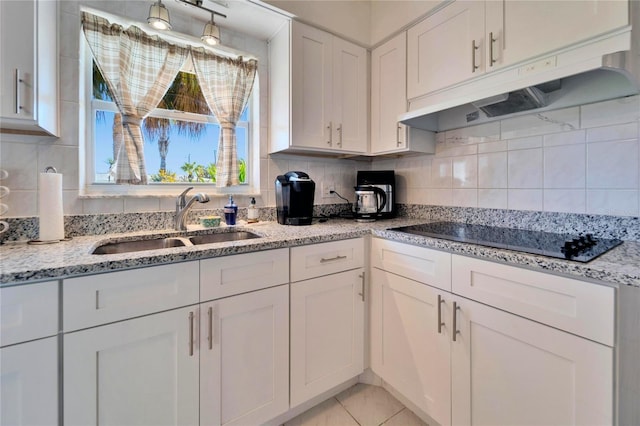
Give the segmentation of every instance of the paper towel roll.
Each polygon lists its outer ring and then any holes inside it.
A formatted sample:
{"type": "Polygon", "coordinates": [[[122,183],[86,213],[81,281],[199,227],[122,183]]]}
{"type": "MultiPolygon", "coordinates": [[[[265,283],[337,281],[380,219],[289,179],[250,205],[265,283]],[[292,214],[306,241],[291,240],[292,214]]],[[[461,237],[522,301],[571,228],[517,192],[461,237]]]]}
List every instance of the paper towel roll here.
{"type": "Polygon", "coordinates": [[[39,240],[44,241],[52,241],[64,239],[63,204],[62,193],[62,174],[58,173],[46,173],[40,173],[39,180],[39,240]]]}

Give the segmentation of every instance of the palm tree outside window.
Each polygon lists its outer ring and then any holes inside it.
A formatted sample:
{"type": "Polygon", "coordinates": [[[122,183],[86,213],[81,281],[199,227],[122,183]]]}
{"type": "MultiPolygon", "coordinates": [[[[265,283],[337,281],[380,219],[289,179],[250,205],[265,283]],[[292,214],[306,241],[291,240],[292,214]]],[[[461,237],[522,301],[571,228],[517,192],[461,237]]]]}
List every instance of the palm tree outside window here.
{"type": "MultiPolygon", "coordinates": [[[[207,105],[195,74],[188,72],[180,71],[157,107],[142,123],[145,141],[144,150],[149,182],[153,184],[190,183],[215,183],[216,175],[217,146],[219,138],[220,126],[207,105]]],[[[113,163],[115,141],[122,137],[122,118],[117,109],[102,75],[94,62],[92,76],[92,117],[94,129],[94,183],[113,183],[109,170],[113,163]]],[[[238,159],[238,179],[240,184],[246,184],[249,180],[247,162],[249,151],[249,106],[242,113],[236,128],[238,159]]]]}

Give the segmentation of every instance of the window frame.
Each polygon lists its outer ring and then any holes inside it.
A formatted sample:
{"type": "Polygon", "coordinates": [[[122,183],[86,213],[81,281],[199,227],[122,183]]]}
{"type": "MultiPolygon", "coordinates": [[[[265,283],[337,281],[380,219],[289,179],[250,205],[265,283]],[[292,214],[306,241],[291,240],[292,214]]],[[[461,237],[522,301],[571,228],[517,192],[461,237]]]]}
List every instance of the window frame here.
{"type": "MultiPolygon", "coordinates": [[[[219,188],[213,183],[184,182],[168,183],[150,183],[146,185],[132,185],[101,182],[94,182],[95,176],[95,143],[94,139],[95,111],[99,109],[117,112],[114,102],[93,99],[92,82],[93,55],[80,28],[80,61],[79,138],[79,173],[80,183],[79,198],[121,197],[167,197],[179,195],[187,186],[194,186],[198,191],[205,192],[214,197],[218,196],[226,198],[230,194],[260,196],[260,153],[260,121],[260,95],[259,72],[256,76],[252,93],[248,103],[250,121],[238,123],[238,127],[245,128],[247,135],[247,182],[236,186],[219,188]]],[[[213,115],[203,120],[203,115],[157,108],[150,113],[156,117],[204,122],[208,124],[219,124],[217,118],[213,115]]],[[[93,10],[89,11],[126,26],[134,24],[150,34],[164,36],[145,24],[131,21],[93,10]]],[[[171,42],[181,38],[178,33],[172,32],[170,37],[165,38],[171,42]]],[[[184,34],[183,44],[198,45],[184,34]]],[[[192,72],[185,66],[182,71],[192,72]]]]}

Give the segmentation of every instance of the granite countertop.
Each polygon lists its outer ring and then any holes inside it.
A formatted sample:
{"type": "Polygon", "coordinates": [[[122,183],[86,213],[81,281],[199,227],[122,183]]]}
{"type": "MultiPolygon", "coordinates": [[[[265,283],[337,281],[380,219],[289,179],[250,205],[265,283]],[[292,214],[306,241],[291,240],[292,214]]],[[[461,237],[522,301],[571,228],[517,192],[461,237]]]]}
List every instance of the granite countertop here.
{"type": "MultiPolygon", "coordinates": [[[[263,238],[220,243],[142,251],[120,254],[98,255],[89,254],[96,246],[109,242],[128,240],[144,237],[161,237],[184,236],[186,232],[178,232],[170,230],[76,237],[69,241],[44,245],[10,244],[0,246],[0,285],[9,285],[29,281],[38,281],[152,265],[192,260],[338,240],[373,234],[378,237],[484,259],[572,277],[640,287],[640,243],[628,241],[605,254],[586,264],[524,253],[396,232],[389,228],[429,222],[425,219],[398,218],[389,220],[367,223],[357,223],[351,220],[333,219],[308,226],[283,226],[273,222],[261,222],[254,224],[241,224],[235,229],[251,231],[263,238]]],[[[207,229],[190,225],[187,235],[227,231],[226,227],[207,229]]]]}

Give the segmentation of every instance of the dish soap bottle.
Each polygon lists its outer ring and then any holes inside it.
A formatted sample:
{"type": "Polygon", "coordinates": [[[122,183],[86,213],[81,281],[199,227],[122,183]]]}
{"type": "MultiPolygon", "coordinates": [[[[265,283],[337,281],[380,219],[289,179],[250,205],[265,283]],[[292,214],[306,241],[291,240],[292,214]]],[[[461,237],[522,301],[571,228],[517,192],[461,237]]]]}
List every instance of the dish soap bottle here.
{"type": "Polygon", "coordinates": [[[225,221],[227,225],[235,225],[236,223],[237,211],[238,207],[235,203],[231,195],[230,194],[228,204],[225,205],[223,211],[224,211],[225,221]]]}
{"type": "Polygon", "coordinates": [[[250,223],[254,223],[258,222],[258,210],[255,206],[256,202],[254,197],[252,197],[250,202],[250,206],[247,209],[247,222],[250,223]]]}

